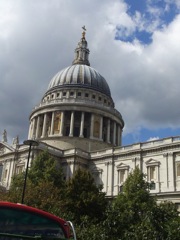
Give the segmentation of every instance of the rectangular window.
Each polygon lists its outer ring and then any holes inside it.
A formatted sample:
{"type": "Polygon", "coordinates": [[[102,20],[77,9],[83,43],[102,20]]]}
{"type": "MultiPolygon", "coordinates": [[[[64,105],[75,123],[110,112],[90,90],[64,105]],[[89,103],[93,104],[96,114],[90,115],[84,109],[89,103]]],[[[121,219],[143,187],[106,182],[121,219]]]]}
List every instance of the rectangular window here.
{"type": "Polygon", "coordinates": [[[177,177],[180,177],[180,163],[178,163],[177,166],[177,177]]]}
{"type": "Polygon", "coordinates": [[[23,166],[17,166],[16,169],[16,174],[21,174],[19,173],[23,172],[23,166]]]}
{"type": "Polygon", "coordinates": [[[120,173],[120,183],[123,183],[125,179],[125,170],[121,170],[120,173]]]}
{"type": "Polygon", "coordinates": [[[156,179],[155,172],[156,174],[155,170],[155,166],[151,166],[153,167],[150,167],[150,180],[155,180],[156,179]]]}
{"type": "Polygon", "coordinates": [[[149,182],[157,180],[156,177],[156,167],[158,166],[148,166],[147,170],[147,174],[148,180],[149,182]]]}
{"type": "Polygon", "coordinates": [[[6,168],[4,178],[8,178],[7,177],[8,170],[6,168]]]}
{"type": "Polygon", "coordinates": [[[150,186],[150,190],[155,190],[156,188],[156,183],[155,183],[152,181],[151,180],[150,186]]]}
{"type": "Polygon", "coordinates": [[[120,184],[124,183],[125,179],[125,169],[121,169],[120,171],[119,169],[119,184],[120,184]]]}

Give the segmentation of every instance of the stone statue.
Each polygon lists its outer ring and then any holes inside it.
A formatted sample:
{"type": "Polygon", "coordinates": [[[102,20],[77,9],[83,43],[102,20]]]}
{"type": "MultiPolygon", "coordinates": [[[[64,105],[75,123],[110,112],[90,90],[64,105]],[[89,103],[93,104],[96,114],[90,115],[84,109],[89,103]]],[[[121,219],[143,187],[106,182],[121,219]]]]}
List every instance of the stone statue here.
{"type": "Polygon", "coordinates": [[[17,137],[13,139],[13,145],[18,145],[19,143],[19,137],[17,135],[17,137]]]}
{"type": "Polygon", "coordinates": [[[2,135],[2,142],[7,142],[7,132],[4,128],[4,131],[2,135]]]}
{"type": "Polygon", "coordinates": [[[84,25],[82,28],[83,30],[82,34],[82,38],[85,39],[86,29],[84,25]]]}

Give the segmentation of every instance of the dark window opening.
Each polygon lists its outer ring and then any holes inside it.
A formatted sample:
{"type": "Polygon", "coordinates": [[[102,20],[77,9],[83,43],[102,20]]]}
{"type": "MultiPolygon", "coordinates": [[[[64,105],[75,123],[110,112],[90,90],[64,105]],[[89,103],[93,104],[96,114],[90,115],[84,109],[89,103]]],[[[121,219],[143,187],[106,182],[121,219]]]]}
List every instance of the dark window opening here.
{"type": "Polygon", "coordinates": [[[70,127],[68,125],[66,128],[65,136],[69,136],[70,131],[70,127]]]}
{"type": "Polygon", "coordinates": [[[123,191],[123,186],[122,184],[119,188],[119,192],[122,193],[123,191]]]}
{"type": "Polygon", "coordinates": [[[83,132],[84,138],[88,138],[87,129],[88,128],[84,128],[83,132]]]}
{"type": "Polygon", "coordinates": [[[156,185],[155,182],[152,181],[150,184],[150,190],[155,190],[156,189],[156,185]]]}
{"type": "Polygon", "coordinates": [[[74,134],[72,134],[76,137],[79,137],[80,128],[78,127],[74,127],[74,134]]]}

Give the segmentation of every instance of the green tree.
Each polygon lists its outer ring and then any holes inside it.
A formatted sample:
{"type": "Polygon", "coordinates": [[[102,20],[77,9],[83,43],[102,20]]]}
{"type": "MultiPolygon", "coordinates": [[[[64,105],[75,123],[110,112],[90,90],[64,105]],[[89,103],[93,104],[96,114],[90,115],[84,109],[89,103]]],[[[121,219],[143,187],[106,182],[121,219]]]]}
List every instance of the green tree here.
{"type": "Polygon", "coordinates": [[[151,196],[149,190],[149,183],[145,179],[145,175],[137,168],[131,173],[130,173],[124,185],[123,189],[123,193],[120,193],[116,199],[112,203],[109,207],[107,214],[107,218],[104,224],[106,233],[109,239],[116,240],[123,239],[133,239],[137,240],[142,239],[147,239],[151,238],[153,240],[159,239],[160,240],[170,239],[174,240],[179,239],[179,230],[178,226],[179,220],[178,212],[174,204],[170,203],[162,203],[158,205],[156,201],[156,198],[151,196]],[[174,233],[176,228],[176,234],[174,233]]]}
{"type": "Polygon", "coordinates": [[[105,193],[101,192],[101,187],[97,186],[96,185],[92,176],[88,171],[84,170],[78,169],[75,173],[73,177],[68,181],[67,182],[65,194],[64,206],[63,208],[66,213],[70,212],[73,218],[77,224],[79,224],[83,221],[80,220],[85,216],[92,220],[102,220],[107,204],[107,200],[105,197],[105,193]]]}
{"type": "MultiPolygon", "coordinates": [[[[59,214],[60,209],[60,205],[62,197],[64,191],[65,183],[63,179],[63,174],[62,170],[58,165],[57,161],[46,151],[39,153],[36,159],[35,158],[31,167],[28,172],[27,178],[25,195],[24,200],[25,204],[36,207],[55,214],[59,214]]],[[[7,200],[14,202],[21,202],[22,193],[24,182],[24,178],[25,172],[14,176],[12,182],[8,195],[7,200]]]]}
{"type": "MultiPolygon", "coordinates": [[[[18,174],[14,176],[13,177],[11,183],[10,189],[7,195],[7,201],[18,203],[21,203],[23,187],[24,183],[25,172],[18,174]]],[[[29,183],[27,180],[27,187],[29,183]]]]}
{"type": "Polygon", "coordinates": [[[32,183],[36,185],[41,181],[51,182],[53,185],[59,188],[64,187],[63,175],[62,168],[59,166],[57,161],[49,154],[47,150],[46,150],[42,152],[41,152],[33,162],[28,174],[28,177],[31,182],[32,183]]]}
{"type": "Polygon", "coordinates": [[[7,199],[7,191],[5,187],[1,186],[0,187],[0,201],[3,201],[7,199]]]}

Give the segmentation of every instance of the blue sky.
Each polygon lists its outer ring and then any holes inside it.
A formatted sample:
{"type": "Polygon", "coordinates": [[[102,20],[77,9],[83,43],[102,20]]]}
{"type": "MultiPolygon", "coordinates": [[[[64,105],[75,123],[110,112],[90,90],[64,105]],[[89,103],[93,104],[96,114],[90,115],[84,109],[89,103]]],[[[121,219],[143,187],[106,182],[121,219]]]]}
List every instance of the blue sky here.
{"type": "Polygon", "coordinates": [[[87,30],[86,37],[90,51],[90,63],[106,80],[109,85],[116,109],[121,113],[125,123],[123,131],[123,145],[180,135],[180,104],[179,95],[180,83],[179,79],[180,73],[180,0],[105,0],[101,1],[93,0],[66,0],[40,0],[36,1],[28,0],[0,0],[0,73],[1,77],[0,100],[0,109],[1,113],[0,124],[0,133],[6,128],[9,142],[19,134],[20,143],[28,137],[29,116],[33,108],[38,105],[52,77],[58,72],[72,63],[74,56],[74,50],[81,36],[81,28],[84,24],[87,30]]]}
{"type": "Polygon", "coordinates": [[[141,43],[146,44],[150,44],[152,41],[152,35],[154,31],[154,30],[161,29],[165,26],[172,22],[175,17],[179,12],[179,9],[177,9],[177,6],[175,1],[157,0],[125,0],[127,4],[128,8],[127,12],[132,18],[136,18],[137,12],[141,17],[144,25],[139,28],[138,24],[135,28],[134,32],[129,35],[125,36],[119,36],[118,31],[120,29],[124,27],[125,26],[117,26],[117,28],[116,39],[132,42],[136,39],[138,39],[141,43]],[[152,25],[152,22],[156,22],[155,27],[155,28],[148,27],[152,25]]]}
{"type": "MultiPolygon", "coordinates": [[[[167,26],[172,23],[179,13],[179,6],[177,5],[177,1],[155,0],[151,0],[147,1],[143,0],[124,0],[127,4],[127,13],[132,19],[136,19],[137,15],[139,16],[141,22],[140,26],[137,21],[137,25],[135,24],[133,31],[130,31],[129,34],[122,34],[122,32],[126,32],[126,26],[120,24],[116,27],[116,31],[115,40],[120,41],[133,43],[135,41],[139,41],[143,45],[151,45],[153,41],[152,37],[155,31],[160,31],[167,26]],[[155,23],[153,27],[153,22],[155,23]]],[[[165,138],[173,136],[180,135],[180,127],[175,128],[171,127],[155,127],[151,128],[140,126],[135,131],[128,134],[124,135],[122,143],[123,145],[132,144],[136,142],[141,142],[163,138],[165,138]]],[[[178,28],[177,31],[180,31],[178,28]]]]}

